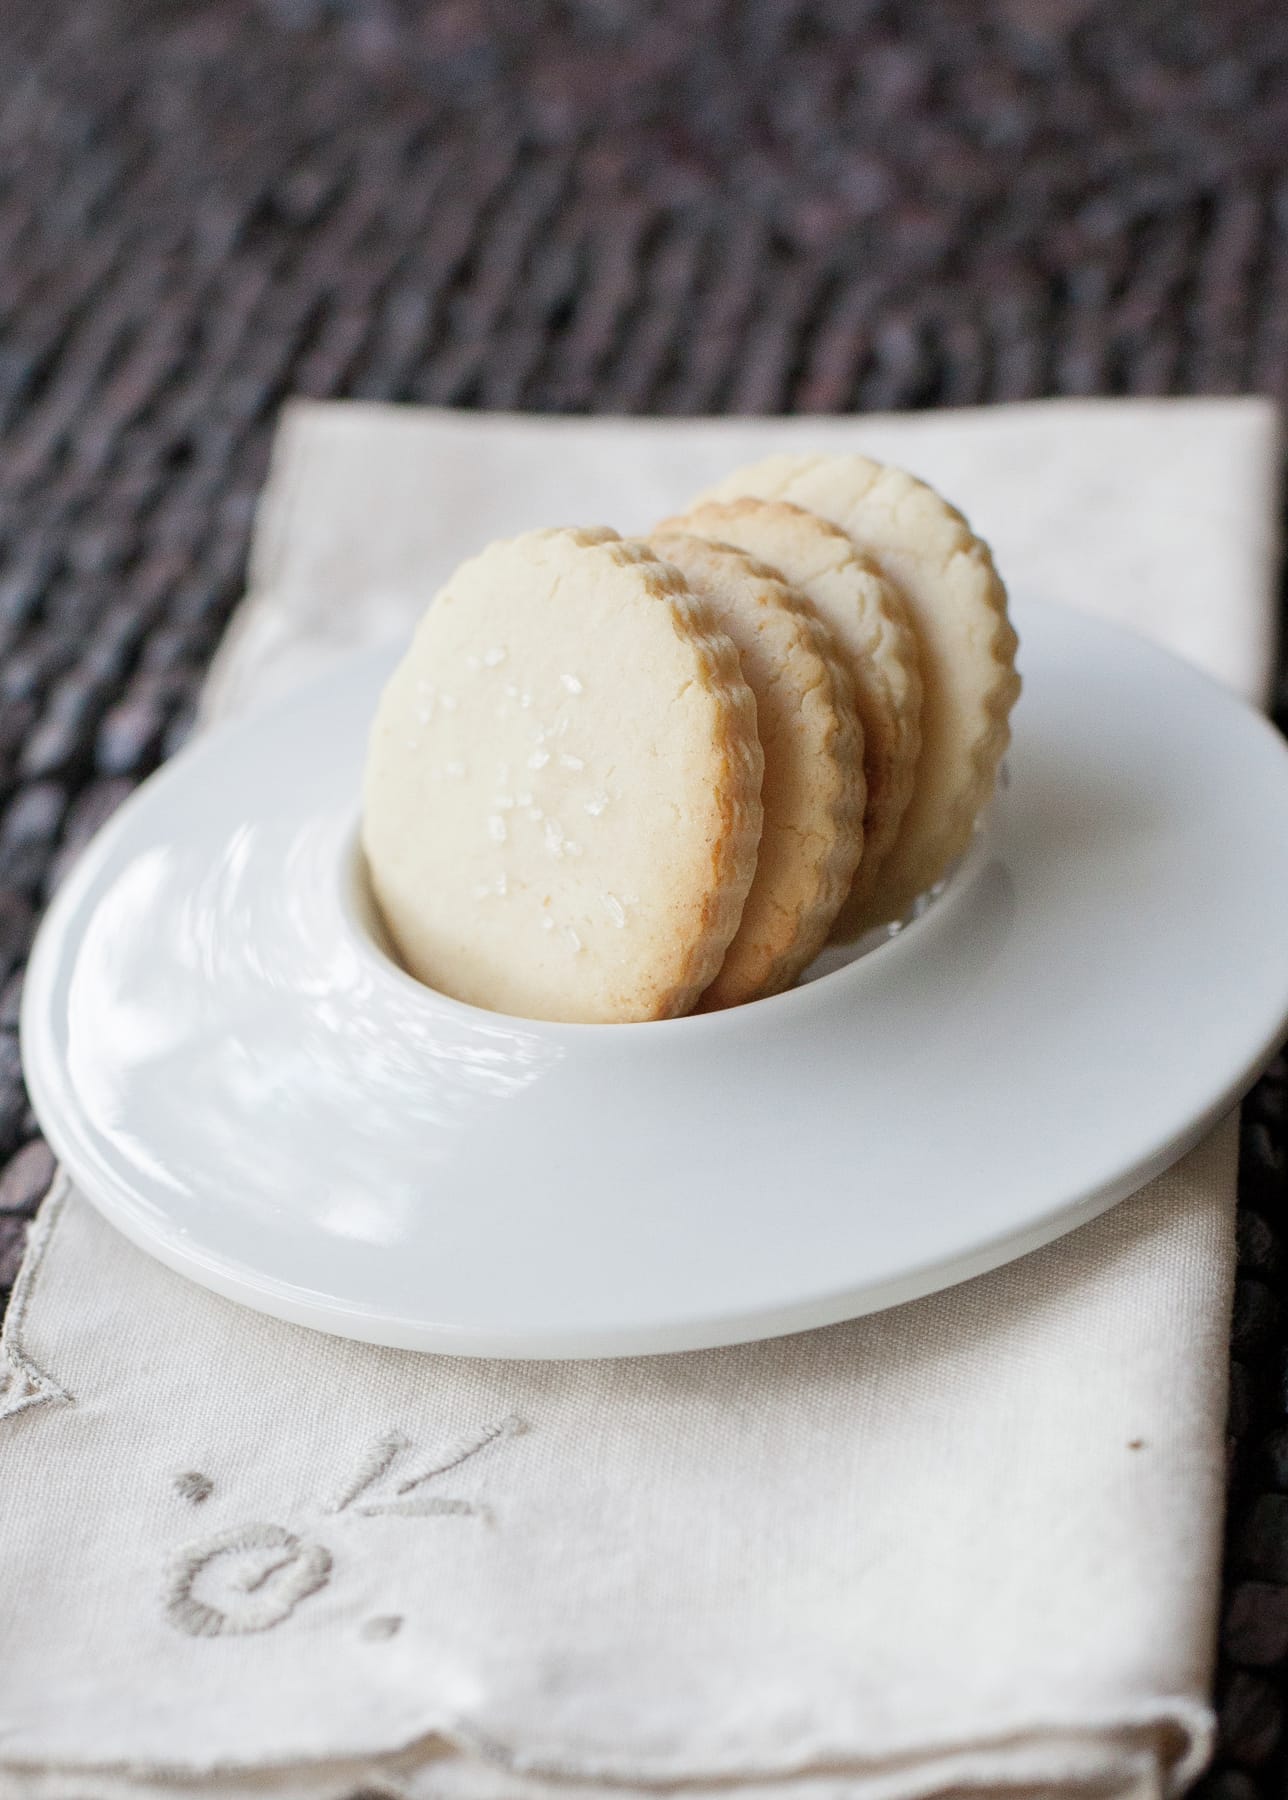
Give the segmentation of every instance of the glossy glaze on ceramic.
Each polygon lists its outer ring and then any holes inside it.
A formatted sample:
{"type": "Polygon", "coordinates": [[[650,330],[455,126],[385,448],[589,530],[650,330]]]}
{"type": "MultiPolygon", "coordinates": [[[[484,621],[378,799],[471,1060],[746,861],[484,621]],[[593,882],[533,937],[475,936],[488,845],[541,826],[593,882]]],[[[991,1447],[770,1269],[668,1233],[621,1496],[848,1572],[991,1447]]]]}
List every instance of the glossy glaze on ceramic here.
{"type": "Polygon", "coordinates": [[[1288,753],[1269,725],[1201,676],[1139,640],[1062,610],[1020,608],[1026,690],[1016,715],[1009,784],[988,833],[929,914],[878,950],[775,999],[721,1014],[644,1026],[568,1027],[489,1015],[428,992],[391,964],[371,931],[353,847],[365,731],[389,656],[353,661],[271,714],[213,733],[146,785],[110,824],[63,887],[42,929],[26,986],[22,1037],[34,1102],[50,1139],[88,1197],[134,1240],[183,1273],[265,1312],[375,1342],[478,1355],[565,1356],[680,1350],[819,1325],[925,1293],[1035,1247],[1118,1199],[1189,1146],[1251,1079],[1288,1020],[1288,753]]]}

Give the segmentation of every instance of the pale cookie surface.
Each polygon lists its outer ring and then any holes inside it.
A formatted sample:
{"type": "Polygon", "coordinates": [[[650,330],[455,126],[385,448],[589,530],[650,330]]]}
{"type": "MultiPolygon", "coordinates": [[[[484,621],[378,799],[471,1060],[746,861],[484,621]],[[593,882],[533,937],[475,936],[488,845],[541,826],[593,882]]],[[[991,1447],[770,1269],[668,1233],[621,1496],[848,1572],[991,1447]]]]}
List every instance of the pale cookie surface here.
{"type": "Polygon", "coordinates": [[[399,954],[413,974],[444,993],[479,1006],[538,1019],[605,1023],[667,1017],[686,1012],[716,973],[737,928],[754,873],[761,823],[762,761],[752,696],[741,676],[736,653],[674,569],[608,531],[556,530],[495,544],[457,570],[426,615],[379,703],[368,749],[362,836],[374,891],[399,954]]]}
{"type": "Polygon", "coordinates": [[[861,928],[881,866],[895,840],[913,788],[920,741],[921,687],[917,646],[901,600],[841,529],[794,505],[751,498],[698,504],[672,526],[739,546],[772,567],[803,594],[822,619],[852,679],[864,735],[864,771],[867,793],[863,824],[864,848],[856,879],[835,923],[838,935],[848,935],[861,928]]]}
{"type": "Polygon", "coordinates": [[[850,677],[835,656],[826,633],[800,596],[771,569],[735,548],[685,533],[662,531],[650,538],[651,548],[680,571],[734,643],[757,706],[758,729],[764,755],[763,824],[757,868],[738,929],[719,972],[699,1002],[703,1011],[738,1004],[786,989],[818,953],[850,888],[861,853],[865,786],[862,771],[862,737],[850,677]]]}
{"type": "Polygon", "coordinates": [[[1015,668],[1016,637],[1007,617],[1006,594],[986,545],[973,535],[963,517],[930,487],[904,472],[858,456],[779,456],[737,471],[703,497],[722,500],[749,495],[799,504],[840,526],[905,596],[919,640],[923,681],[922,748],[915,787],[895,845],[879,872],[870,903],[870,922],[899,917],[918,895],[933,885],[968,844],[977,815],[991,795],[999,764],[1009,741],[1009,715],[1021,687],[1015,668]]]}

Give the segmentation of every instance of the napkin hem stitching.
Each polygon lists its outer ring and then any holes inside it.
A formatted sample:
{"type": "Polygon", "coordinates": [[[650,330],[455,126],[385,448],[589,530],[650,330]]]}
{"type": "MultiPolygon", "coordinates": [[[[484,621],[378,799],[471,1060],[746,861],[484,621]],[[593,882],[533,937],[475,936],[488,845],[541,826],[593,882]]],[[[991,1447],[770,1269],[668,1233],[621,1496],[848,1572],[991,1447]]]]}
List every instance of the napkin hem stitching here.
{"type": "Polygon", "coordinates": [[[0,1353],[4,1366],[0,1370],[0,1422],[45,1404],[72,1404],[72,1395],[28,1355],[23,1344],[23,1330],[43,1261],[72,1186],[67,1175],[61,1168],[57,1169],[29,1234],[28,1244],[0,1334],[0,1353]]]}
{"type": "MultiPolygon", "coordinates": [[[[535,1753],[522,1752],[457,1718],[444,1723],[437,1731],[454,1749],[522,1779],[656,1787],[754,1781],[766,1783],[815,1778],[844,1766],[860,1780],[924,1768],[933,1777],[936,1765],[954,1765],[1045,1740],[1064,1739],[1092,1744],[1128,1734],[1151,1733],[1156,1741],[1144,1747],[1156,1765],[1162,1795],[1180,1796],[1209,1764],[1215,1743],[1216,1722],[1211,1707],[1193,1696],[1176,1693],[1126,1707],[1119,1713],[1062,1720],[1055,1714],[976,1738],[886,1749],[869,1762],[830,1753],[824,1743],[801,1747],[793,1756],[753,1772],[718,1758],[699,1771],[679,1767],[671,1756],[633,1765],[576,1756],[565,1761],[535,1753]]],[[[937,1777],[926,1782],[925,1793],[940,1792],[937,1777]]]]}
{"type": "Polygon", "coordinates": [[[315,1756],[293,1753],[247,1762],[220,1758],[205,1762],[140,1761],[131,1757],[60,1762],[0,1756],[0,1800],[7,1800],[12,1784],[33,1772],[80,1780],[93,1775],[150,1784],[160,1781],[209,1784],[253,1778],[293,1778],[331,1766],[369,1768],[378,1779],[390,1784],[447,1753],[494,1768],[522,1782],[571,1782],[656,1792],[660,1800],[669,1788],[724,1790],[736,1783],[767,1793],[783,1781],[815,1783],[839,1776],[856,1784],[886,1783],[903,1800],[923,1800],[949,1791],[991,1789],[1007,1781],[995,1760],[1017,1750],[1055,1753],[1042,1776],[1027,1767],[1019,1784],[1026,1790],[1055,1783],[1089,1796],[1145,1758],[1157,1776],[1156,1794],[1175,1800],[1195,1781],[1211,1759],[1216,1725],[1211,1708],[1190,1696],[1175,1694],[1078,1720],[1049,1715],[981,1736],[890,1749],[865,1759],[820,1741],[754,1770],[719,1758],[695,1769],[669,1757],[632,1764],[573,1758],[564,1762],[515,1752],[503,1743],[448,1718],[384,1749],[340,1750],[315,1756]],[[1103,1753],[1098,1774],[1067,1754],[1072,1744],[1103,1753]],[[1180,1739],[1179,1749],[1169,1755],[1168,1734],[1180,1739]],[[1115,1771],[1103,1757],[1116,1750],[1115,1771]]]}

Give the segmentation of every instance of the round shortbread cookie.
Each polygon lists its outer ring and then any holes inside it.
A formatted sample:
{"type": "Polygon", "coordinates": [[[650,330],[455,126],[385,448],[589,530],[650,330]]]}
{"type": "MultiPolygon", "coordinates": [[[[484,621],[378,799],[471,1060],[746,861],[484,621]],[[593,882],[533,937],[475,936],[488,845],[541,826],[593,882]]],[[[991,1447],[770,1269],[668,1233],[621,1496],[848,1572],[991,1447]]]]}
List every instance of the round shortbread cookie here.
{"type": "Polygon", "coordinates": [[[850,678],[804,600],[771,569],[731,546],[684,533],[661,531],[650,539],[651,548],[679,570],[733,642],[756,703],[759,735],[764,755],[763,824],[756,872],[739,925],[719,972],[699,1002],[702,1010],[731,1006],[786,989],[819,952],[853,880],[863,846],[862,735],[850,678]]]}
{"type": "Polygon", "coordinates": [[[1009,715],[1021,688],[1014,661],[1018,642],[1007,615],[1006,594],[987,546],[971,532],[963,516],[930,487],[906,473],[858,455],[810,456],[776,455],[736,472],[701,497],[713,501],[751,495],[801,505],[840,526],[905,596],[919,640],[923,681],[922,748],[915,788],[894,847],[878,872],[868,911],[871,923],[902,916],[917,896],[935,884],[968,843],[977,817],[992,792],[998,766],[1009,742],[1009,715]]]}
{"type": "Polygon", "coordinates": [[[752,882],[761,828],[762,759],[752,694],[742,678],[735,649],[679,575],[648,549],[605,531],[553,530],[494,544],[458,569],[426,614],[378,704],[367,755],[362,836],[374,892],[398,952],[413,975],[459,1000],[515,1015],[573,1022],[617,1022],[677,1016],[690,1009],[721,966],[752,882]]]}
{"type": "Polygon", "coordinates": [[[864,738],[864,771],[867,793],[863,823],[864,849],[858,873],[835,922],[834,933],[843,937],[860,928],[882,863],[895,840],[913,788],[918,754],[921,687],[916,643],[899,598],[841,529],[794,505],[744,497],[726,502],[701,502],[666,527],[732,543],[766,563],[803,594],[822,619],[852,679],[864,738]]]}

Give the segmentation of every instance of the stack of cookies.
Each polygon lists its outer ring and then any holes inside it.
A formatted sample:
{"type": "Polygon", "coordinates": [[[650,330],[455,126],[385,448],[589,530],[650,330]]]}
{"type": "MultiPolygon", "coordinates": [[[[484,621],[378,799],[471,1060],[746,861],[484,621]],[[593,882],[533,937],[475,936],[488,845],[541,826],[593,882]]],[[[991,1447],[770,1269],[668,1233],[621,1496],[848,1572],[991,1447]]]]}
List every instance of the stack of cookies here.
{"type": "Polygon", "coordinates": [[[513,1015],[571,1022],[640,1022],[742,1004],[787,989],[825,945],[901,919],[963,851],[996,779],[1019,686],[1005,592],[987,549],[950,505],[918,479],[860,456],[777,456],[736,472],[641,542],[603,528],[542,530],[491,546],[461,567],[431,606],[379,703],[367,757],[362,838],[373,890],[398,956],[419,980],[464,1002],[513,1015]]]}

